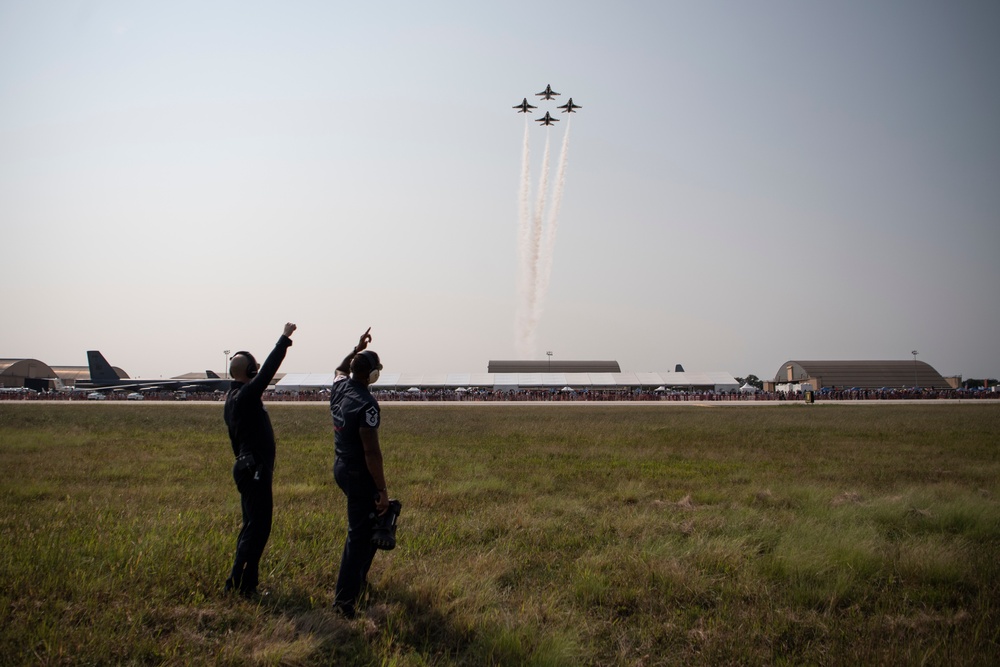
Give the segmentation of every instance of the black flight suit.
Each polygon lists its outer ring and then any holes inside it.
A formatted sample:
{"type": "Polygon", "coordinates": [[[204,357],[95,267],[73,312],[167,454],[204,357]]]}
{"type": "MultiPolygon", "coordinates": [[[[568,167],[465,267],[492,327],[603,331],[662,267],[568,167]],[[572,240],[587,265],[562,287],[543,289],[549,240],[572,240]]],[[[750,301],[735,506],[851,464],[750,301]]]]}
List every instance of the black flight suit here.
{"type": "Polygon", "coordinates": [[[226,397],[224,417],[237,463],[234,467],[234,480],[241,495],[242,527],[238,536],[233,567],[224,590],[236,590],[245,595],[255,593],[259,579],[259,563],[271,531],[273,506],[272,483],[276,446],[272,424],[261,398],[276,373],[292,340],[282,335],[256,375],[247,383],[233,381],[226,397]],[[248,461],[247,455],[252,456],[253,466],[243,469],[238,469],[248,461]]]}

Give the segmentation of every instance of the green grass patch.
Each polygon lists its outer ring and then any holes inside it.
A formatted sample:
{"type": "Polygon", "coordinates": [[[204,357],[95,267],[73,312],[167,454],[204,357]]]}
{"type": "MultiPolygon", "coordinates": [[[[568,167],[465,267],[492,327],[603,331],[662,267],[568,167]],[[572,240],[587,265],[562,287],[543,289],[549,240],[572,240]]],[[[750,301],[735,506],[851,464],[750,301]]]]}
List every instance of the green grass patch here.
{"type": "Polygon", "coordinates": [[[230,476],[232,457],[219,405],[0,405],[0,448],[6,473],[0,483],[0,664],[438,665],[998,664],[1000,656],[1000,407],[989,405],[759,407],[539,406],[383,406],[382,441],[391,493],[404,501],[396,551],[379,553],[371,574],[374,587],[358,620],[347,622],[330,611],[344,533],[344,501],[332,478],[332,432],[324,405],[269,405],[278,440],[274,530],[262,563],[262,586],[272,594],[256,605],[220,595],[239,527],[239,500],[230,476]]]}

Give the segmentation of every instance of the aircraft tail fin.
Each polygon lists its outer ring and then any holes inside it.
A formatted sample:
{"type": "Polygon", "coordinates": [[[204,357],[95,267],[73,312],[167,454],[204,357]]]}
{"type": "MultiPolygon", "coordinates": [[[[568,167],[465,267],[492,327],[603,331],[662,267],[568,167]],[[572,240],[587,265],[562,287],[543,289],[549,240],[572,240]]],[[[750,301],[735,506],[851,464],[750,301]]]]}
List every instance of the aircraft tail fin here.
{"type": "Polygon", "coordinates": [[[211,370],[206,370],[206,377],[212,379],[212,378],[217,379],[221,379],[219,375],[213,371],[211,370]]]}
{"type": "Polygon", "coordinates": [[[119,377],[112,367],[99,351],[87,351],[90,374],[90,378],[92,382],[118,381],[119,377]]]}

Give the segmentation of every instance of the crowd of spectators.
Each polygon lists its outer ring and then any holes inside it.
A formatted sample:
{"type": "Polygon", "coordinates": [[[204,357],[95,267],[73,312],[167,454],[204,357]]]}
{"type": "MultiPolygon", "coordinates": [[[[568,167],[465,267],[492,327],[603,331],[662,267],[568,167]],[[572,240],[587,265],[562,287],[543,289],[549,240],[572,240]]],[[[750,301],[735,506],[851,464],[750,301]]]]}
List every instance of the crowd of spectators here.
{"type": "Polygon", "coordinates": [[[213,401],[224,402],[225,394],[221,392],[187,392],[161,391],[145,392],[141,394],[118,391],[96,392],[74,391],[36,391],[28,389],[0,391],[0,400],[31,400],[79,402],[92,401],[91,395],[98,394],[104,397],[98,400],[109,401],[126,401],[139,400],[162,401],[213,401]]]}
{"type": "MultiPolygon", "coordinates": [[[[815,392],[713,391],[709,390],[671,391],[592,389],[576,391],[541,389],[500,390],[483,388],[457,389],[444,388],[413,390],[376,390],[372,393],[382,402],[600,402],[627,401],[652,402],[734,402],[781,401],[818,402],[864,400],[871,401],[955,399],[1000,399],[1000,392],[983,389],[864,389],[856,388],[826,388],[815,392]]],[[[47,400],[80,401],[91,400],[87,392],[46,391],[40,392],[26,389],[0,392],[0,400],[47,400]]],[[[141,400],[162,401],[224,401],[224,392],[143,392],[141,400]]],[[[313,402],[329,400],[329,391],[323,390],[267,391],[264,400],[290,402],[313,402]]],[[[136,395],[123,392],[103,392],[104,400],[137,400],[136,395]]]]}

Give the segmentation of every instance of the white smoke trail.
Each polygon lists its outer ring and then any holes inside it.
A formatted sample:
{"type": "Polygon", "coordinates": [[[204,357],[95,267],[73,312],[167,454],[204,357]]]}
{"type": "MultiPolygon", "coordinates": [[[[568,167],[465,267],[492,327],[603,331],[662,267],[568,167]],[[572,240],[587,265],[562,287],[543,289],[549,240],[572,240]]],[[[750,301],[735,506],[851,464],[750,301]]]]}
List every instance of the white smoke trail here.
{"type": "Polygon", "coordinates": [[[530,126],[530,117],[526,115],[523,142],[521,176],[519,192],[519,223],[517,240],[518,256],[518,283],[517,288],[518,298],[515,328],[515,342],[518,355],[523,359],[528,352],[528,312],[529,299],[528,294],[534,290],[533,280],[529,272],[532,266],[530,259],[531,231],[530,196],[530,145],[529,138],[530,126]]]}
{"type": "Polygon", "coordinates": [[[539,182],[532,222],[528,250],[528,288],[526,292],[524,332],[523,337],[523,348],[519,351],[525,359],[535,356],[535,343],[538,320],[535,316],[538,285],[538,278],[539,256],[542,239],[545,207],[549,186],[550,156],[551,136],[550,131],[546,127],[546,139],[539,178],[539,182]]]}
{"type": "Polygon", "coordinates": [[[536,323],[540,321],[549,287],[554,256],[554,249],[558,224],[558,218],[564,189],[570,131],[571,115],[568,115],[566,128],[561,149],[553,199],[549,213],[544,237],[538,257],[538,266],[536,274],[536,289],[533,304],[532,321],[536,323]]]}

